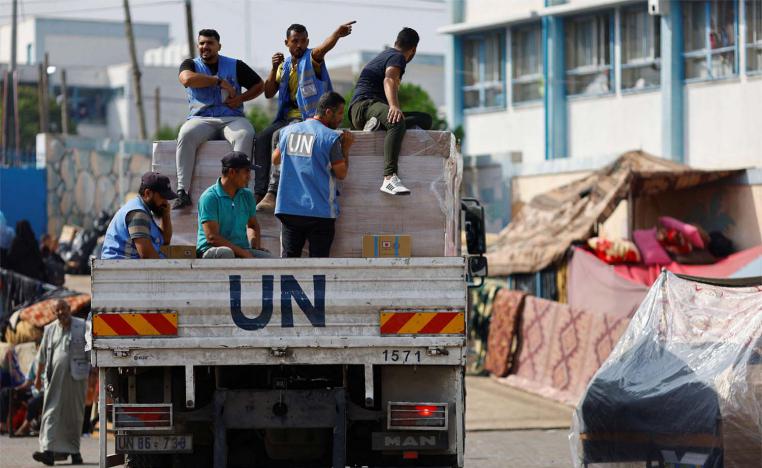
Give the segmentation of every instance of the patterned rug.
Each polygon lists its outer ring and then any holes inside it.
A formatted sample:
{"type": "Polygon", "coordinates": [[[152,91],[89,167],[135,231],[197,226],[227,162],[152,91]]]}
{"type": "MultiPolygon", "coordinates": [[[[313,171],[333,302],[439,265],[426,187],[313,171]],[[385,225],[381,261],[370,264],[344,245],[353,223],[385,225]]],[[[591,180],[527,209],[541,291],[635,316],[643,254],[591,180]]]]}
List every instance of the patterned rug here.
{"type": "Polygon", "coordinates": [[[470,308],[468,320],[468,345],[466,369],[468,374],[485,374],[484,366],[487,352],[488,337],[494,299],[497,293],[503,286],[505,282],[490,280],[486,280],[484,284],[480,287],[470,291],[470,308]]]}
{"type": "Polygon", "coordinates": [[[517,350],[519,345],[518,334],[518,327],[520,319],[520,314],[526,293],[522,291],[513,291],[506,289],[500,289],[495,295],[492,307],[492,312],[489,329],[488,343],[485,364],[485,370],[496,376],[501,377],[508,375],[514,364],[517,350]]]}
{"type": "Polygon", "coordinates": [[[628,317],[616,317],[573,309],[568,305],[529,296],[524,301],[520,329],[521,343],[514,373],[502,380],[509,385],[571,405],[576,405],[591,378],[608,356],[629,323],[628,317]]]}

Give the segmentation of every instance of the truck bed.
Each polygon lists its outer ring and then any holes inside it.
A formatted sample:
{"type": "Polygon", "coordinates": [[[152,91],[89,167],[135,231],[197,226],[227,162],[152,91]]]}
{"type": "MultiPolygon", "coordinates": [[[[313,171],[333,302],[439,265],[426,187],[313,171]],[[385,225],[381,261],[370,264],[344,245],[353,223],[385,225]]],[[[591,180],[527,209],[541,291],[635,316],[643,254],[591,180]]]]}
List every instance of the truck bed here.
{"type": "Polygon", "coordinates": [[[153,336],[93,336],[94,363],[97,367],[274,364],[382,364],[461,365],[464,359],[466,290],[465,283],[465,260],[461,257],[423,257],[419,258],[360,258],[280,259],[95,261],[92,270],[92,308],[94,316],[105,314],[177,313],[177,335],[153,336]],[[402,313],[411,315],[417,312],[430,314],[413,316],[411,325],[382,333],[382,314],[402,313]],[[413,322],[432,316],[454,317],[451,323],[439,327],[438,333],[427,333],[413,322]]]}

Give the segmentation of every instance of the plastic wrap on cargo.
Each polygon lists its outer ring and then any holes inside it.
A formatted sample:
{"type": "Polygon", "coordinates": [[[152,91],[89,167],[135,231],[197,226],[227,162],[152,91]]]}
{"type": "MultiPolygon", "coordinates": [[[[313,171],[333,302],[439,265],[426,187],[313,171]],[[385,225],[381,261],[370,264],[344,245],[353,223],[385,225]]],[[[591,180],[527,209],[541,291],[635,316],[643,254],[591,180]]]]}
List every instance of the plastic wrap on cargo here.
{"type": "Polygon", "coordinates": [[[741,468],[762,466],[762,284],[758,279],[741,286],[722,286],[681,278],[665,271],[653,285],[618,344],[589,384],[575,411],[570,439],[573,460],[576,466],[643,466],[650,461],[654,466],[683,467],[741,468]]]}
{"type": "MultiPolygon", "coordinates": [[[[460,216],[460,187],[463,169],[461,156],[456,150],[454,137],[450,132],[436,131],[408,130],[402,142],[399,163],[400,177],[413,194],[409,196],[392,196],[378,191],[383,177],[385,132],[354,132],[355,140],[350,153],[350,167],[348,177],[338,184],[340,213],[336,223],[336,234],[331,251],[331,257],[362,257],[362,235],[367,234],[406,234],[412,236],[412,257],[460,256],[460,232],[458,228],[460,216]]],[[[193,206],[183,210],[173,211],[173,244],[195,244],[197,231],[197,212],[196,201],[207,187],[215,183],[220,174],[220,158],[232,148],[226,141],[211,141],[199,147],[190,189],[193,206]]],[[[176,141],[160,141],[153,144],[153,169],[169,176],[173,187],[176,183],[176,141]]],[[[277,255],[280,251],[280,221],[271,214],[258,213],[257,217],[261,228],[263,246],[277,255]]]]}

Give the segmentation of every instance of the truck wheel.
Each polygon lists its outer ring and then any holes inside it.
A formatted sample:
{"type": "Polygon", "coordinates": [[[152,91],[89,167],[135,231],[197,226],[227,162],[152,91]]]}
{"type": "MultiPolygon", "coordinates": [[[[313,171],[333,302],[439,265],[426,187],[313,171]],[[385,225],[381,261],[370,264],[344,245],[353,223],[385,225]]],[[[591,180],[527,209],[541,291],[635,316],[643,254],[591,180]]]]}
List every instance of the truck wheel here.
{"type": "Polygon", "coordinates": [[[145,455],[127,454],[125,457],[125,468],[162,468],[169,467],[169,461],[166,456],[156,455],[145,455]]]}

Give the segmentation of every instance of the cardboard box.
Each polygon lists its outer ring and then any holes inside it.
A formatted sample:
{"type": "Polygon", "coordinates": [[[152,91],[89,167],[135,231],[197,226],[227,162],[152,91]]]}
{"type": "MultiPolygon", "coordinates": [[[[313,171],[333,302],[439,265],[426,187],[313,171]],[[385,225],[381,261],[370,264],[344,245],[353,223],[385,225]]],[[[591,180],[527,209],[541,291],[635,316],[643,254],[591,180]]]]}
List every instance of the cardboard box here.
{"type": "Polygon", "coordinates": [[[163,254],[168,258],[173,259],[196,259],[196,245],[163,245],[160,249],[163,254]]]}
{"type": "Polygon", "coordinates": [[[412,247],[412,237],[409,235],[364,235],[362,239],[362,253],[363,257],[411,257],[412,247]]]}

